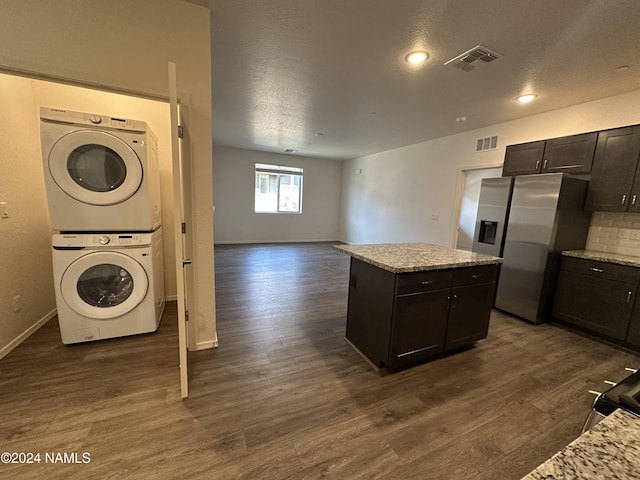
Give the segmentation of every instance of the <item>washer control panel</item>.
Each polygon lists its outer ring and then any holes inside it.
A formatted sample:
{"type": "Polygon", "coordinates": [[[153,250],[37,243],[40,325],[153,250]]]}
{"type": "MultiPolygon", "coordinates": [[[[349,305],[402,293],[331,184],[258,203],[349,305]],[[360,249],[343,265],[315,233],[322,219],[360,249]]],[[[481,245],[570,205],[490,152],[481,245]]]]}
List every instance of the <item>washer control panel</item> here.
{"type": "Polygon", "coordinates": [[[123,233],[95,234],[87,233],[85,234],[55,234],[52,238],[52,246],[55,248],[92,248],[96,249],[105,248],[112,248],[134,246],[146,246],[151,244],[152,233],[123,233]]]}

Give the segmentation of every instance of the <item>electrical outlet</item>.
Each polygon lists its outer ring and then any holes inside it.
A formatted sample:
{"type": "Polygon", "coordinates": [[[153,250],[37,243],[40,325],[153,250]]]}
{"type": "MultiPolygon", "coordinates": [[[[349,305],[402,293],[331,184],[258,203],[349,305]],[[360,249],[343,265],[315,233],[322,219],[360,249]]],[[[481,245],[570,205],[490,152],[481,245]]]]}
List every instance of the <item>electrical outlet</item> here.
{"type": "Polygon", "coordinates": [[[8,208],[7,202],[0,202],[0,218],[7,218],[9,217],[8,208]]]}
{"type": "Polygon", "coordinates": [[[640,240],[640,230],[637,230],[633,229],[632,231],[631,229],[630,238],[632,240],[640,240]]]}
{"type": "Polygon", "coordinates": [[[433,213],[435,214],[431,214],[431,220],[438,220],[438,216],[439,217],[437,213],[433,213]]]}
{"type": "Polygon", "coordinates": [[[21,299],[20,295],[17,295],[13,297],[13,304],[14,312],[18,312],[22,307],[21,303],[21,299]]]}

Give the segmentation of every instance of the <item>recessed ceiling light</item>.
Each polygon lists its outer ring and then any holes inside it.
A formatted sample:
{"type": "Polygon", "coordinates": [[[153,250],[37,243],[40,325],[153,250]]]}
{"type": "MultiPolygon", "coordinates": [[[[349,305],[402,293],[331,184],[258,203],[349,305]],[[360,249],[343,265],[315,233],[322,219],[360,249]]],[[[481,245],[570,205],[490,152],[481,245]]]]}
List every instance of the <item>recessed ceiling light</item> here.
{"type": "Polygon", "coordinates": [[[428,57],[428,53],[425,51],[414,51],[410,53],[405,57],[406,61],[413,64],[419,64],[424,62],[428,57]]]}
{"type": "Polygon", "coordinates": [[[535,94],[525,94],[517,97],[516,100],[521,103],[526,103],[530,102],[536,98],[537,98],[537,95],[535,94]]]}

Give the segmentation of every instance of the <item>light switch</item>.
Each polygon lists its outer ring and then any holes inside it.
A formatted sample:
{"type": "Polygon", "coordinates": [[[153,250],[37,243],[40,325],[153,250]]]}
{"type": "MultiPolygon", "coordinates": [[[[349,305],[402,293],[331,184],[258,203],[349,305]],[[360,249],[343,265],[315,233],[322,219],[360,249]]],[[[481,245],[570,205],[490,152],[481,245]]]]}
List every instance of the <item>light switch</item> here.
{"type": "Polygon", "coordinates": [[[6,202],[0,202],[0,218],[7,218],[9,217],[8,210],[8,206],[6,202]]]}

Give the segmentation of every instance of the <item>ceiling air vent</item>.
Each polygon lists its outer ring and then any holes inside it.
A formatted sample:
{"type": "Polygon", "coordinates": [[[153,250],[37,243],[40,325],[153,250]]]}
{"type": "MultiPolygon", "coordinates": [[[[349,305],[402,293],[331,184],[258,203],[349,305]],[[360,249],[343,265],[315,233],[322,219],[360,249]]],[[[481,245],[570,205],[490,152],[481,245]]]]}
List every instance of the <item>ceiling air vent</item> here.
{"type": "Polygon", "coordinates": [[[477,139],[476,152],[496,149],[498,142],[498,135],[489,137],[477,139]]]}
{"type": "Polygon", "coordinates": [[[444,65],[450,65],[465,71],[472,71],[478,66],[486,64],[498,59],[500,55],[485,47],[479,45],[446,62],[444,65]]]}

